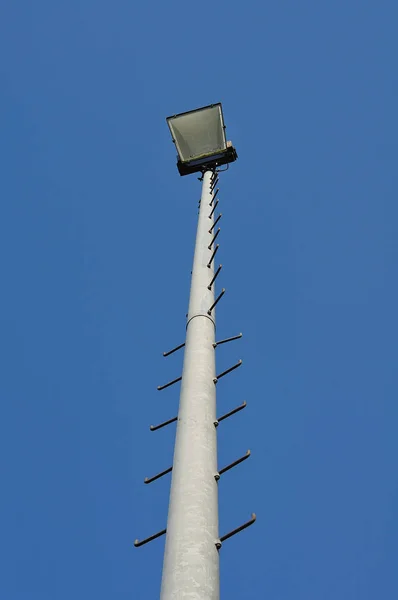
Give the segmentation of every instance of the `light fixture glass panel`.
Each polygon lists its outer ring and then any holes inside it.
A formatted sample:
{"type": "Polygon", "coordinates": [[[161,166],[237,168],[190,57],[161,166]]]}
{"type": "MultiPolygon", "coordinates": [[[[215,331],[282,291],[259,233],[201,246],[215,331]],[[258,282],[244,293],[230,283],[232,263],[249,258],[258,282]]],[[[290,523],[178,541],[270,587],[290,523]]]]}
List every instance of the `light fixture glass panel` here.
{"type": "Polygon", "coordinates": [[[172,117],[168,118],[168,123],[179,154],[180,160],[184,162],[194,160],[203,156],[207,156],[221,152],[226,150],[226,143],[221,104],[218,104],[213,106],[207,107],[172,117]]]}

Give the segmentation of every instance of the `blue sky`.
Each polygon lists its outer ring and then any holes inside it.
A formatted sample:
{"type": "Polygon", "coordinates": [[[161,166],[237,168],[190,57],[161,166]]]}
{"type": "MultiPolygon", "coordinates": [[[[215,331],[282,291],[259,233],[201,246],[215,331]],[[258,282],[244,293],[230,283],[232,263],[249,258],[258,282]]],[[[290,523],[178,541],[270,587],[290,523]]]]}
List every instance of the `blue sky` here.
{"type": "Polygon", "coordinates": [[[396,32],[398,3],[341,1],[221,2],[215,4],[78,1],[3,2],[0,8],[1,312],[1,564],[0,597],[9,600],[155,599],[159,594],[164,538],[137,550],[132,541],[162,529],[166,524],[169,478],[144,487],[143,478],[171,465],[174,427],[151,433],[147,427],[177,414],[178,389],[157,392],[156,386],[180,374],[182,354],[163,359],[162,352],[183,340],[200,184],[194,177],[179,178],[165,116],[222,100],[228,135],[237,147],[239,159],[220,180],[222,285],[228,289],[218,313],[218,333],[221,338],[243,331],[243,339],[218,349],[217,362],[221,370],[242,357],[244,367],[221,381],[217,389],[220,414],[247,400],[247,409],[219,427],[219,461],[221,466],[252,449],[252,457],[220,480],[221,534],[257,513],[259,521],[253,527],[223,545],[221,554],[222,598],[230,600],[373,600],[398,598],[397,351],[398,324],[397,165],[398,46],[396,32]]]}

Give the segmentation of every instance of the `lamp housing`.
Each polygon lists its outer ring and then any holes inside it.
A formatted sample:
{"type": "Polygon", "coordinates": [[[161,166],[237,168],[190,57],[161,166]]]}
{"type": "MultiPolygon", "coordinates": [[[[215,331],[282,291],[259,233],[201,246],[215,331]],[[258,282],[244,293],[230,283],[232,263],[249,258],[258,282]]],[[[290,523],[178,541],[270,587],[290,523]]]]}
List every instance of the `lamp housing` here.
{"type": "Polygon", "coordinates": [[[221,102],[190,111],[171,116],[166,119],[178,154],[178,160],[177,165],[180,175],[185,175],[201,171],[214,169],[219,166],[235,161],[237,157],[237,153],[231,142],[227,142],[221,102]]]}

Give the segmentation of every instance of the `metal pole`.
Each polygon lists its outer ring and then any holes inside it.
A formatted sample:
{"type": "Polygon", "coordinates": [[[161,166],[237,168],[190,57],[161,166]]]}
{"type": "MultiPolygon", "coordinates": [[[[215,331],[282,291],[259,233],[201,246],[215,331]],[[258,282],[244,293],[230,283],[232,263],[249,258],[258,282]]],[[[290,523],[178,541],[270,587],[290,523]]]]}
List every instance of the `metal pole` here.
{"type": "Polygon", "coordinates": [[[208,267],[211,252],[208,248],[212,238],[209,227],[214,221],[214,217],[209,221],[211,194],[211,170],[204,173],[192,275],[178,419],[175,445],[161,591],[161,600],[219,600],[219,559],[216,543],[218,536],[218,493],[215,475],[217,471],[216,410],[215,361],[215,310],[209,316],[207,311],[214,302],[214,287],[208,287],[214,273],[214,262],[208,267]]]}

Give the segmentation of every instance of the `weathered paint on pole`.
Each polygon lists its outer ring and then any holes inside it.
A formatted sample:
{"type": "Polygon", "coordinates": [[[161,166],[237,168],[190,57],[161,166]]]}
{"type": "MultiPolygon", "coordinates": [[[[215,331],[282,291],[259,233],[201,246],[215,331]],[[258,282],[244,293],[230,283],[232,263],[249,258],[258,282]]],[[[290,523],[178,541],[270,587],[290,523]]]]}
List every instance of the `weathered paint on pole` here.
{"type": "Polygon", "coordinates": [[[175,446],[161,592],[161,600],[219,600],[219,556],[215,543],[218,538],[218,491],[215,476],[217,472],[216,407],[215,364],[215,309],[209,316],[207,311],[214,302],[214,285],[209,291],[208,286],[214,274],[214,260],[209,269],[208,264],[213,250],[208,248],[213,237],[209,230],[214,222],[214,214],[209,218],[211,210],[211,171],[204,172],[192,275],[178,419],[175,446]]]}

